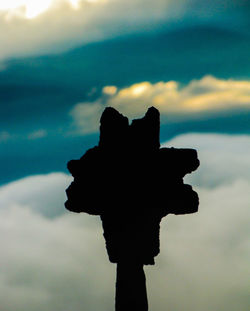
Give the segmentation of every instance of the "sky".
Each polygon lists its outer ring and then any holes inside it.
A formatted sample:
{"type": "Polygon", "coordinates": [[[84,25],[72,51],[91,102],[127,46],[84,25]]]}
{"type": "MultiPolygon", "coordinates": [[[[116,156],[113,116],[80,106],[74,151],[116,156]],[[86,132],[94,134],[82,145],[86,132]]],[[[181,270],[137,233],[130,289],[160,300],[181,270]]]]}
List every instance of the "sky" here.
{"type": "Polygon", "coordinates": [[[250,5],[249,0],[215,0],[211,2],[199,0],[42,0],[0,0],[0,215],[0,235],[2,254],[0,261],[0,286],[1,308],[5,311],[112,310],[114,303],[115,266],[108,262],[99,217],[83,215],[75,215],[64,210],[65,190],[72,180],[66,169],[67,160],[80,158],[87,149],[98,143],[99,118],[105,107],[112,106],[131,119],[143,116],[148,107],[155,106],[161,112],[161,129],[160,138],[162,146],[196,148],[201,162],[200,168],[186,179],[200,195],[200,208],[197,214],[185,216],[167,216],[161,223],[161,253],[156,259],[156,266],[145,268],[148,282],[149,305],[152,310],[203,311],[244,311],[249,309],[249,267],[250,251],[247,239],[249,235],[250,175],[250,29],[249,21],[250,5]]]}

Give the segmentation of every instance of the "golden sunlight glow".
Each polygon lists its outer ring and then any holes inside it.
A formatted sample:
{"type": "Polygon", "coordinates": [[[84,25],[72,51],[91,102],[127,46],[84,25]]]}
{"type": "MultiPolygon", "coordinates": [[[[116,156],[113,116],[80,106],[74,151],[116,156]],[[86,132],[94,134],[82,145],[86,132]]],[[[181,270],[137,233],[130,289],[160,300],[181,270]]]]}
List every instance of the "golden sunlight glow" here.
{"type": "Polygon", "coordinates": [[[79,6],[79,2],[81,1],[77,0],[69,0],[70,3],[73,8],[77,9],[79,6]]]}
{"type": "Polygon", "coordinates": [[[102,90],[103,93],[107,95],[114,95],[117,91],[117,87],[113,86],[105,86],[102,90]]]}
{"type": "Polygon", "coordinates": [[[139,96],[146,91],[148,85],[146,84],[148,83],[144,83],[142,84],[141,82],[141,84],[134,86],[134,88],[132,90],[133,95],[138,96],[139,96]]]}
{"type": "Polygon", "coordinates": [[[135,84],[128,88],[123,89],[119,92],[119,96],[122,97],[138,97],[142,95],[150,86],[151,84],[148,82],[144,82],[136,84],[135,84]]]}
{"type": "MultiPolygon", "coordinates": [[[[54,3],[58,3],[58,0],[2,0],[4,1],[0,1],[0,11],[5,11],[11,16],[16,15],[23,16],[23,17],[28,19],[32,19],[43,13],[49,9],[54,3]]],[[[71,8],[77,9],[81,0],[65,0],[73,7],[71,8]]],[[[94,2],[98,2],[96,1],[94,0],[94,2]]]]}

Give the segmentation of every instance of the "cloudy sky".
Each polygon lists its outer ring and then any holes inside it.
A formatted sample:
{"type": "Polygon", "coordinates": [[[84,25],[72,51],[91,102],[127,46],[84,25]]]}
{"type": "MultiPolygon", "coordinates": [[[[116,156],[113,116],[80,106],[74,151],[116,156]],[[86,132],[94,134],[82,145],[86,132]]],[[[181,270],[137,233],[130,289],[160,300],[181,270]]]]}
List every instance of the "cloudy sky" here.
{"type": "Polygon", "coordinates": [[[81,156],[88,148],[98,143],[99,117],[106,106],[113,106],[131,119],[142,116],[147,108],[153,105],[161,111],[161,144],[168,146],[197,148],[202,166],[187,179],[200,194],[200,213],[187,216],[169,216],[162,221],[161,238],[161,252],[156,261],[156,266],[146,268],[150,310],[201,311],[246,311],[249,307],[249,267],[250,251],[247,239],[249,235],[250,177],[250,1],[216,0],[210,2],[199,0],[12,0],[0,0],[0,215],[0,237],[2,253],[0,260],[0,289],[1,311],[30,311],[65,310],[80,311],[113,310],[115,266],[109,263],[105,250],[99,217],[72,214],[64,210],[65,190],[71,180],[66,169],[67,160],[81,156]]]}

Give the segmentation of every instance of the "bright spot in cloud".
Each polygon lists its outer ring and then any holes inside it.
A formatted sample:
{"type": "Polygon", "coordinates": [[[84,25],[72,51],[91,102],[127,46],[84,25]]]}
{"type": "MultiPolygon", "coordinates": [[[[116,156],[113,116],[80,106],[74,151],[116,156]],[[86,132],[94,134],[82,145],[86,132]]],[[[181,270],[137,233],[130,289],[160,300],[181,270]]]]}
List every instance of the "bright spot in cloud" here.
{"type": "MultiPolygon", "coordinates": [[[[49,9],[53,4],[58,3],[58,1],[56,0],[7,0],[3,1],[0,1],[0,11],[6,11],[9,13],[9,17],[15,15],[20,15],[28,19],[32,19],[43,13],[49,9]]],[[[67,0],[61,2],[68,2],[73,8],[77,9],[81,0],[67,0]]],[[[93,2],[98,2],[96,1],[90,1],[93,2]]]]}
{"type": "Polygon", "coordinates": [[[139,85],[137,85],[133,88],[132,93],[133,95],[138,96],[142,94],[147,88],[147,83],[145,83],[147,82],[143,83],[139,85]]]}
{"type": "Polygon", "coordinates": [[[31,56],[62,52],[92,42],[100,41],[116,37],[122,35],[145,32],[148,26],[152,30],[157,28],[158,22],[164,19],[172,18],[169,1],[157,0],[151,5],[145,5],[145,0],[128,1],[120,0],[0,0],[0,71],[4,69],[3,61],[15,57],[31,56]],[[124,14],[124,12],[133,12],[133,14],[124,14]]]}
{"type": "Polygon", "coordinates": [[[148,82],[142,82],[133,85],[127,88],[122,89],[119,93],[120,97],[124,98],[128,97],[132,98],[134,97],[138,97],[145,93],[148,88],[149,88],[151,84],[148,82]]]}
{"type": "Polygon", "coordinates": [[[54,0],[8,0],[6,1],[1,1],[0,4],[0,11],[8,11],[10,15],[13,15],[23,13],[24,17],[30,19],[34,18],[48,9],[51,5],[53,1],[54,0]]]}

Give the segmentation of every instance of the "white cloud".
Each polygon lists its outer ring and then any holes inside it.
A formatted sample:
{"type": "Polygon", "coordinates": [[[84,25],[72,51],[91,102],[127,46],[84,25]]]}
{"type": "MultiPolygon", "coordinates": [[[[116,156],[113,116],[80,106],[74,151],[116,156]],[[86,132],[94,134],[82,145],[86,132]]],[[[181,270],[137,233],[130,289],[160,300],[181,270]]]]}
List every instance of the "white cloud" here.
{"type": "Polygon", "coordinates": [[[161,254],[157,261],[159,269],[149,269],[149,290],[152,296],[152,304],[158,311],[171,310],[197,310],[208,311],[212,310],[229,311],[239,310],[243,311],[249,308],[250,304],[248,296],[249,280],[248,281],[250,252],[248,237],[250,232],[248,221],[250,214],[250,196],[250,182],[235,181],[233,184],[212,189],[197,188],[200,198],[200,209],[197,214],[185,216],[169,216],[163,221],[161,230],[161,254]]]}
{"type": "Polygon", "coordinates": [[[153,3],[148,0],[129,0],[125,1],[119,0],[50,0],[43,1],[39,0],[30,1],[26,0],[13,0],[11,4],[10,0],[5,0],[0,8],[0,47],[1,45],[0,59],[52,52],[66,50],[81,44],[101,40],[128,33],[142,31],[148,31],[154,28],[155,24],[173,17],[174,12],[179,12],[179,8],[184,4],[175,4],[172,9],[173,0],[158,0],[153,3]],[[9,9],[12,5],[13,9],[9,9]]]}
{"type": "Polygon", "coordinates": [[[28,310],[33,311],[52,310],[56,311],[63,310],[81,310],[84,305],[84,310],[98,310],[102,304],[111,309],[112,303],[112,286],[114,281],[112,275],[114,267],[109,264],[105,255],[104,245],[102,239],[100,223],[93,223],[93,219],[84,215],[69,215],[53,220],[45,218],[28,208],[17,206],[5,210],[1,210],[0,225],[2,255],[0,261],[1,266],[0,273],[0,287],[1,309],[14,311],[28,310]],[[110,294],[110,303],[106,302],[110,294]]]}
{"type": "Polygon", "coordinates": [[[75,125],[77,129],[82,129],[79,131],[83,134],[86,134],[98,131],[99,125],[99,120],[103,111],[103,105],[98,102],[96,103],[80,103],[74,106],[70,113],[74,121],[75,125]]]}
{"type": "Polygon", "coordinates": [[[112,308],[113,301],[114,267],[108,263],[102,236],[101,224],[98,218],[70,213],[64,213],[65,190],[71,181],[70,177],[61,173],[53,173],[53,174],[29,177],[9,184],[0,188],[0,241],[2,249],[2,255],[0,259],[0,297],[3,310],[27,311],[58,310],[81,310],[82,306],[86,306],[85,310],[98,310],[103,303],[108,309],[112,308]]]}
{"type": "Polygon", "coordinates": [[[50,217],[58,216],[64,212],[63,205],[66,199],[65,189],[72,179],[71,177],[65,174],[61,173],[52,173],[48,175],[31,176],[5,185],[0,188],[1,209],[7,209],[17,206],[15,205],[26,207],[32,207],[32,210],[45,216],[50,217]]]}
{"type": "Polygon", "coordinates": [[[237,109],[250,109],[250,81],[243,81],[230,79],[226,80],[216,78],[212,76],[206,76],[198,80],[193,80],[183,87],[176,81],[160,82],[153,84],[147,81],[135,84],[118,90],[115,86],[107,86],[103,88],[103,95],[97,101],[90,103],[86,103],[88,107],[92,104],[92,111],[91,120],[86,124],[85,120],[87,117],[85,110],[89,111],[90,108],[85,108],[85,103],[75,106],[71,113],[75,120],[76,126],[78,126],[82,132],[87,131],[93,131],[98,129],[98,119],[100,115],[100,109],[104,109],[107,105],[113,107],[130,118],[139,117],[151,106],[156,107],[160,111],[163,123],[165,118],[173,116],[180,120],[185,119],[200,118],[205,115],[210,114],[237,109]],[[85,121],[81,123],[81,118],[85,121]]]}
{"type": "MultiPolygon", "coordinates": [[[[169,142],[172,146],[197,147],[202,161],[201,166],[194,175],[209,176],[213,178],[217,173],[220,177],[214,187],[209,186],[213,183],[202,179],[196,187],[200,197],[200,209],[197,214],[181,216],[169,216],[163,220],[161,228],[161,252],[156,261],[156,266],[146,268],[150,309],[162,311],[168,310],[183,310],[190,311],[197,310],[244,311],[249,309],[248,291],[249,287],[249,266],[250,252],[248,238],[250,231],[248,222],[250,214],[250,184],[249,173],[241,176],[243,165],[248,171],[250,160],[246,155],[250,137],[240,136],[232,137],[231,144],[228,136],[218,135],[183,135],[169,142]],[[230,182],[226,182],[222,175],[231,169],[230,182]],[[236,155],[238,164],[233,160],[236,155]],[[210,175],[211,168],[215,173],[210,175]]],[[[0,242],[1,246],[0,269],[0,297],[2,310],[29,311],[59,310],[88,311],[114,309],[115,266],[108,262],[102,235],[101,223],[97,217],[80,214],[66,213],[54,218],[44,212],[43,208],[56,206],[64,211],[63,202],[65,198],[64,190],[70,182],[71,178],[65,174],[55,173],[42,176],[35,176],[23,179],[0,188],[0,242]]]]}
{"type": "Polygon", "coordinates": [[[250,163],[249,159],[250,151],[250,136],[246,135],[237,136],[231,135],[205,134],[187,134],[185,135],[181,135],[164,144],[163,142],[162,146],[172,146],[178,148],[194,148],[198,150],[198,156],[201,162],[201,165],[197,171],[186,178],[188,182],[203,187],[216,187],[219,185],[230,184],[236,180],[245,180],[250,182],[250,163]]]}

